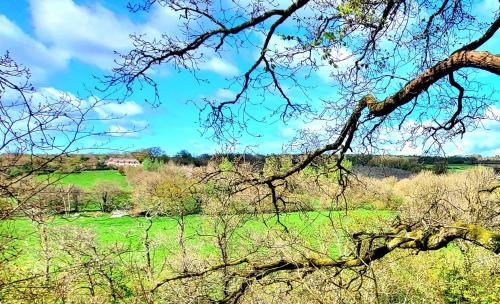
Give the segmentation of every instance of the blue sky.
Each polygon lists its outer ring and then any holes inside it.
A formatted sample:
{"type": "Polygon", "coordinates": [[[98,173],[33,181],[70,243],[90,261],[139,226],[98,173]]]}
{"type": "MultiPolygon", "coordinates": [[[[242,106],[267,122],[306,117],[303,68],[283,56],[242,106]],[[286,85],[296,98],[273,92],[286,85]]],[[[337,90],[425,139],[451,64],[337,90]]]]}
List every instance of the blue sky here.
{"type": "MultiPolygon", "coordinates": [[[[176,31],[176,17],[168,10],[157,8],[148,13],[130,14],[125,7],[126,1],[98,0],[1,0],[0,5],[0,53],[9,50],[14,58],[31,69],[33,83],[42,91],[55,90],[75,95],[88,97],[88,89],[96,85],[93,75],[102,75],[109,72],[115,58],[113,51],[125,52],[130,46],[129,33],[147,33],[154,36],[166,32],[172,33],[176,31]]],[[[173,154],[185,148],[195,154],[210,153],[220,148],[217,144],[205,138],[200,134],[197,109],[188,100],[198,100],[203,97],[222,97],[230,95],[225,79],[235,75],[244,70],[244,59],[252,55],[251,51],[241,53],[229,53],[222,58],[214,56],[206,58],[206,63],[201,66],[200,76],[211,81],[201,85],[189,74],[163,68],[154,71],[154,77],[160,85],[162,104],[157,108],[143,102],[144,98],[139,91],[120,105],[112,103],[95,110],[98,117],[117,116],[121,118],[99,123],[98,128],[120,132],[120,136],[111,136],[109,147],[135,149],[154,146],[159,146],[169,154],[173,154]],[[133,129],[141,131],[125,133],[133,129]]],[[[299,121],[292,121],[289,125],[269,120],[252,130],[258,137],[243,135],[240,150],[246,145],[255,146],[255,152],[266,153],[278,152],[297,130],[306,126],[316,128],[320,126],[299,121]]],[[[500,155],[500,123],[488,121],[484,123],[488,130],[478,130],[447,148],[449,154],[463,154],[480,153],[484,155],[500,155]]],[[[499,6],[497,0],[482,0],[477,4],[484,11],[493,10],[499,6]]],[[[312,82],[325,83],[325,93],[328,89],[325,72],[320,70],[313,75],[312,82]]],[[[418,153],[418,149],[411,148],[401,151],[389,151],[393,153],[418,153]]],[[[498,80],[488,80],[494,86],[499,84],[498,80]]],[[[500,104],[491,110],[500,112],[500,104]]]]}

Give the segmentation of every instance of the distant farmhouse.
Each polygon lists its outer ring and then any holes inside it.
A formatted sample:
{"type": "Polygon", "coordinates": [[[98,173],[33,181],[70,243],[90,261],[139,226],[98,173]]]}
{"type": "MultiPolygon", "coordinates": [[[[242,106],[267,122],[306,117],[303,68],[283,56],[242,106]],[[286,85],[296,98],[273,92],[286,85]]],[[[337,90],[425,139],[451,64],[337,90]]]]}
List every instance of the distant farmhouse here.
{"type": "Polygon", "coordinates": [[[110,158],[106,161],[106,165],[110,167],[130,166],[139,166],[141,165],[139,161],[137,159],[131,158],[110,158]]]}

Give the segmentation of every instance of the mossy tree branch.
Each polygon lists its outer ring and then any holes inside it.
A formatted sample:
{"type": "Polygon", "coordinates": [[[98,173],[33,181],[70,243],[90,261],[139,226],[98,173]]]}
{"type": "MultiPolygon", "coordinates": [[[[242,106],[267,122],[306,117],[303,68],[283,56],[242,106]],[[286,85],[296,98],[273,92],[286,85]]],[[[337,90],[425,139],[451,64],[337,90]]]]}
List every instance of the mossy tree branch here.
{"type": "Polygon", "coordinates": [[[466,224],[462,222],[458,222],[450,226],[431,227],[412,230],[409,226],[401,225],[383,234],[369,236],[366,240],[370,242],[375,239],[379,239],[379,245],[357,256],[337,259],[327,257],[317,258],[306,258],[301,261],[282,259],[266,263],[254,263],[248,258],[240,259],[230,263],[217,265],[198,272],[186,273],[167,278],[156,284],[151,293],[169,282],[201,277],[223,269],[234,268],[229,272],[231,278],[237,282],[237,288],[220,302],[227,303],[236,303],[238,300],[253,283],[278,272],[302,270],[311,271],[323,268],[352,269],[361,269],[368,266],[373,262],[381,259],[396,249],[408,249],[420,251],[430,251],[442,249],[455,240],[462,240],[470,242],[482,247],[496,254],[500,254],[500,235],[497,231],[493,231],[475,224],[466,224]]]}

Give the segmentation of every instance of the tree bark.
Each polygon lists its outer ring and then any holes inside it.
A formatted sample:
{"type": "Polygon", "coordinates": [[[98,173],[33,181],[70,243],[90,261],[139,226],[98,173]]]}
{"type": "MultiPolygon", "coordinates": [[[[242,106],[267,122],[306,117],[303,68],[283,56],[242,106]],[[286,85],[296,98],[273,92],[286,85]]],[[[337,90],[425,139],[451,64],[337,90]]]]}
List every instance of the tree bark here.
{"type": "Polygon", "coordinates": [[[448,75],[462,68],[474,68],[484,70],[500,76],[500,55],[495,55],[485,51],[458,51],[425,71],[419,76],[410,81],[400,90],[396,93],[379,102],[378,103],[373,95],[367,95],[364,99],[371,115],[379,117],[389,114],[397,108],[409,102],[426,90],[433,84],[448,75]]]}

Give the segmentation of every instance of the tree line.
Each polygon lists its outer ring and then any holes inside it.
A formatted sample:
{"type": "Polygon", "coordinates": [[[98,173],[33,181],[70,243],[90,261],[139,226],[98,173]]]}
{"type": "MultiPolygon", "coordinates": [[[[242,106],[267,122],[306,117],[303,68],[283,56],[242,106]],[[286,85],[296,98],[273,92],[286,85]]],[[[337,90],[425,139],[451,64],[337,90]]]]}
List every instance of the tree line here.
{"type": "MultiPolygon", "coordinates": [[[[64,173],[76,173],[89,170],[102,170],[115,169],[106,165],[106,160],[112,157],[125,158],[135,158],[147,167],[153,165],[172,163],[176,165],[193,166],[198,167],[207,165],[212,158],[225,157],[234,162],[249,162],[262,168],[266,158],[273,155],[259,154],[248,154],[230,153],[222,155],[215,155],[204,153],[197,155],[184,149],[173,155],[168,155],[161,149],[156,147],[118,154],[69,154],[44,164],[43,169],[37,170],[37,174],[64,173]]],[[[417,173],[424,169],[427,165],[439,167],[449,164],[461,164],[476,165],[480,164],[496,166],[500,166],[500,157],[483,157],[479,155],[465,156],[407,156],[385,155],[355,154],[349,154],[345,156],[355,165],[394,168],[405,170],[417,173]]],[[[28,155],[17,155],[17,163],[8,168],[8,175],[12,177],[19,176],[32,170],[40,164],[46,162],[47,156],[39,156],[35,158],[28,155]]],[[[298,163],[303,154],[282,154],[290,157],[294,163],[298,163]]],[[[5,154],[0,155],[0,159],[13,157],[5,154]]]]}

